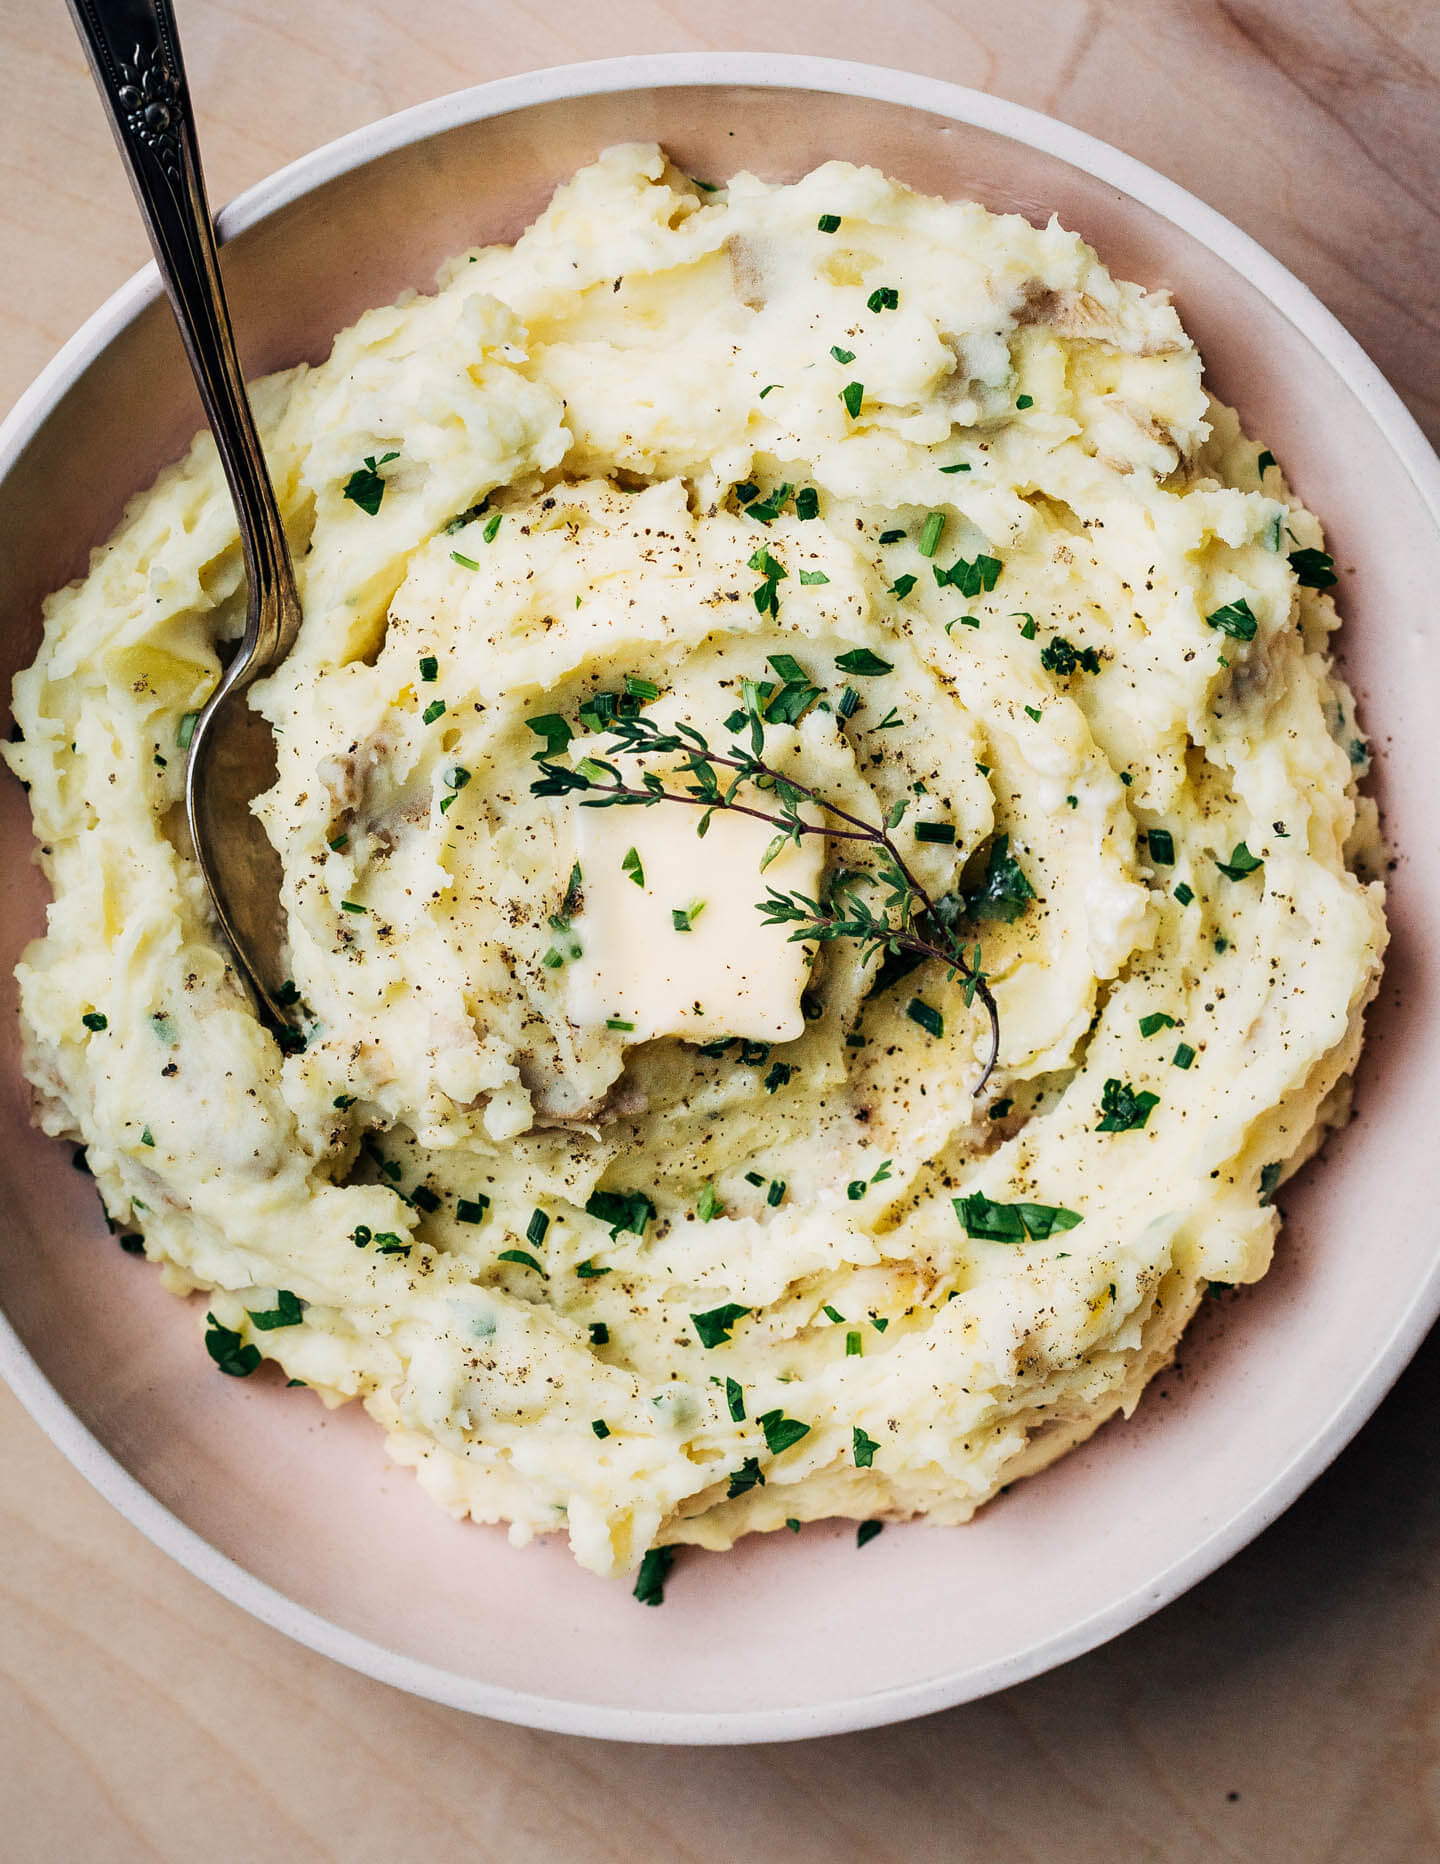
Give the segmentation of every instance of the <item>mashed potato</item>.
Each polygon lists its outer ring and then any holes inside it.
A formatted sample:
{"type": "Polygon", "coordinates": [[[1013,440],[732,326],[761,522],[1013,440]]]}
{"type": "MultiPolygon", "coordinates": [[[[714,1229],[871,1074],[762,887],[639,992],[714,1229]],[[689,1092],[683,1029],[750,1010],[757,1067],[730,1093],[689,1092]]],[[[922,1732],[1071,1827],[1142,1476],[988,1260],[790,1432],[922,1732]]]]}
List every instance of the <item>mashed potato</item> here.
{"type": "Polygon", "coordinates": [[[516,245],[469,252],[445,267],[437,293],[365,314],[324,364],[257,383],[255,399],[294,551],[305,619],[293,656],[253,696],[276,729],[280,778],[259,809],[283,860],[299,1053],[281,1055],[234,978],[184,838],[183,746],[244,615],[236,525],[208,435],[136,501],[84,580],[51,598],[40,657],[16,682],[12,769],[27,782],[55,904],[19,970],[29,1069],[44,1130],[83,1141],[113,1220],[136,1230],[174,1292],[204,1291],[210,1353],[232,1374],[269,1360],[331,1404],[358,1397],[442,1506],[527,1536],[564,1530],[584,1566],[611,1574],[663,1543],[727,1546],[741,1534],[830,1515],[956,1522],[1135,1403],[1210,1285],[1262,1276],[1279,1224],[1270,1193],[1340,1119],[1385,941],[1374,810],[1355,791],[1367,754],[1326,646],[1336,623],[1319,525],[1201,382],[1201,362],[1165,297],[1115,280],[1075,234],[913,194],[874,171],[831,162],[794,185],[696,185],[652,147],[624,146],[578,174],[516,245]],[[879,913],[874,847],[807,833],[761,876],[770,827],[726,815],[703,842],[685,805],[583,811],[579,795],[536,795],[537,755],[569,770],[625,713],[745,745],[758,712],[767,759],[894,843],[989,977],[999,1012],[999,1066],[982,1084],[990,1027],[963,975],[840,938],[791,941],[753,909],[770,885],[828,904],[843,869],[879,913]]]}

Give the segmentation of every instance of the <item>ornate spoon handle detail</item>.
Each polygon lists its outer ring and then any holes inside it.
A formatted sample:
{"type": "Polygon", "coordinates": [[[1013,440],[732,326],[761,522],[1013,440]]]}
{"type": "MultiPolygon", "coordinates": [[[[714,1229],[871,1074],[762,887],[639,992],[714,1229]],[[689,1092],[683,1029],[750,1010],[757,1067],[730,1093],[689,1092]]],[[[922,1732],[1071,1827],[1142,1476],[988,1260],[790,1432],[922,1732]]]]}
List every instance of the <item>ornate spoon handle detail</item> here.
{"type": "Polygon", "coordinates": [[[178,36],[169,0],[66,0],[108,114],[202,398],[236,508],[248,582],[247,626],[241,645],[201,715],[191,742],[186,777],[187,808],[197,855],[221,923],[268,1018],[283,1035],[285,1021],[276,1003],[279,866],[248,806],[273,777],[274,751],[267,726],[239,698],[246,685],[267,672],[288,652],[299,626],[300,611],[285,534],[240,370],[221,276],[178,36]]]}

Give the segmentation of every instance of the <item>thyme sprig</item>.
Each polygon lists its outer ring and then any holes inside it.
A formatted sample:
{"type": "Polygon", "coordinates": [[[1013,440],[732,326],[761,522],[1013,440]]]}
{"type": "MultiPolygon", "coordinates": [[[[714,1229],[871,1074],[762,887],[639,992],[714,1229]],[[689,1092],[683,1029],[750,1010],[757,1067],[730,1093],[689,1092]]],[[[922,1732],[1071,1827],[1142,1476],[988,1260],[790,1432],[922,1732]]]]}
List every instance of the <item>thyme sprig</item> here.
{"type": "Polygon", "coordinates": [[[990,1026],[990,1051],[974,1093],[980,1094],[998,1063],[999,1016],[976,943],[969,957],[956,930],[966,911],[958,893],[932,899],[892,837],[907,809],[907,799],[895,802],[882,825],[871,824],[764,760],[763,697],[753,681],[744,682],[750,745],[732,740],[725,751],[715,750],[700,731],[679,721],[668,729],[643,716],[615,716],[605,722],[609,740],[602,752],[584,757],[572,768],[553,761],[554,740],[535,756],[543,775],[529,786],[538,797],[586,792],[580,807],[641,806],[675,802],[703,810],[696,832],[702,838],[716,809],[745,815],[777,828],[759,863],[762,874],[787,845],[798,845],[805,834],[866,844],[878,851],[876,870],[844,868],[831,881],[826,902],[771,886],[756,906],[767,925],[789,925],[791,943],[853,938],[862,949],[862,964],[886,955],[937,961],[963,980],[966,1007],[980,999],[990,1026]],[[654,771],[642,771],[639,782],[628,781],[614,759],[662,757],[679,759],[670,773],[671,787],[654,771]],[[884,892],[878,910],[858,889],[874,881],[884,892]],[[740,799],[742,794],[773,799],[773,809],[740,799]],[[812,821],[801,812],[808,802],[825,819],[812,821]]]}

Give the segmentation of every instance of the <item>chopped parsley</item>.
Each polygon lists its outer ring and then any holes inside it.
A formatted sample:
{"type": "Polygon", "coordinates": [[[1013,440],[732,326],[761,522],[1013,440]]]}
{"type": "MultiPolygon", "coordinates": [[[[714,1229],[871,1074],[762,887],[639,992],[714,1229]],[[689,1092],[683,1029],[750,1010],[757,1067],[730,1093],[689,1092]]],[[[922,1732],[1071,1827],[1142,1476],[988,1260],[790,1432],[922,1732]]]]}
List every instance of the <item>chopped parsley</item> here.
{"type": "Polygon", "coordinates": [[[730,1473],[726,1499],[733,1499],[759,1486],[765,1486],[766,1479],[755,1456],[750,1456],[745,1458],[740,1469],[730,1473]]]}
{"type": "Polygon", "coordinates": [[[994,589],[1003,567],[1002,560],[981,553],[972,562],[959,557],[947,570],[938,565],[931,565],[937,586],[954,586],[965,598],[973,598],[994,589]]]}
{"type": "Polygon", "coordinates": [[[81,1020],[84,1027],[93,1032],[102,1032],[108,1028],[108,1019],[106,1015],[98,1011],[90,1011],[83,1014],[81,1020]]]}
{"type": "Polygon", "coordinates": [[[778,1456],[797,1443],[810,1432],[810,1426],[797,1420],[785,1417],[780,1409],[775,1409],[761,1415],[757,1420],[764,1434],[767,1448],[772,1456],[778,1456]]]}
{"type": "Polygon", "coordinates": [[[764,500],[754,502],[746,506],[744,515],[768,525],[779,516],[790,499],[794,489],[790,483],[782,483],[774,488],[764,500]]]}
{"type": "Polygon", "coordinates": [[[1334,586],[1338,580],[1334,571],[1334,558],[1326,552],[1310,548],[1301,548],[1288,554],[1288,561],[1294,572],[1300,586],[1320,590],[1334,586]]]}
{"type": "Polygon", "coordinates": [[[149,1148],[154,1148],[156,1143],[153,1134],[148,1124],[143,1127],[140,1137],[140,1143],[149,1148]]]}
{"type": "Polygon", "coordinates": [[[1259,1202],[1263,1205],[1268,1205],[1271,1201],[1279,1183],[1282,1166],[1280,1160],[1265,1164],[1261,1171],[1259,1182],[1259,1202]]]}
{"type": "Polygon", "coordinates": [[[743,1389],[741,1385],[731,1377],[725,1379],[725,1389],[728,1412],[732,1421],[739,1422],[745,1421],[747,1415],[743,1389]]]}
{"type": "Polygon", "coordinates": [[[857,1468],[867,1468],[872,1466],[875,1452],[880,1446],[877,1440],[870,1437],[863,1427],[857,1425],[852,1428],[852,1443],[854,1463],[857,1468]]]}
{"type": "Polygon", "coordinates": [[[893,665],[866,648],[856,648],[836,657],[835,665],[847,674],[864,677],[878,677],[893,671],[893,665]]]}
{"type": "Polygon", "coordinates": [[[668,1547],[651,1548],[641,1561],[632,1595],[647,1607],[663,1605],[665,1584],[676,1558],[675,1549],[668,1547]]]}
{"type": "Polygon", "coordinates": [[[1009,851],[1009,833],[996,838],[991,844],[986,871],[980,891],[968,900],[968,915],[976,921],[997,920],[1012,924],[1037,896],[1025,874],[1009,851]]]}
{"type": "Polygon", "coordinates": [[[1158,1104],[1159,1096],[1149,1091],[1138,1092],[1128,1083],[1113,1077],[1105,1082],[1102,1092],[1101,1105],[1102,1118],[1095,1131],[1114,1133],[1143,1129],[1153,1108],[1158,1104]]]}
{"type": "Polygon", "coordinates": [[[852,381],[845,386],[841,393],[841,399],[851,420],[859,418],[864,395],[864,387],[860,381],[852,381]]]}
{"type": "Polygon", "coordinates": [[[399,457],[398,451],[391,450],[378,458],[366,455],[364,465],[352,473],[343,490],[343,498],[354,503],[369,516],[378,515],[385,491],[385,482],[378,471],[380,467],[399,457]]]}
{"type": "Polygon", "coordinates": [[[643,864],[637,849],[633,846],[626,851],[621,864],[622,870],[637,887],[643,888],[645,884],[643,864]]]}
{"type": "Polygon", "coordinates": [[[753,599],[757,612],[773,617],[778,614],[778,582],[787,578],[788,572],[763,547],[754,553],[748,561],[748,567],[760,573],[765,578],[753,594],[753,599]]]}
{"type": "Polygon", "coordinates": [[[898,308],[898,289],[888,286],[875,288],[867,299],[867,307],[873,314],[884,310],[898,308]]]}
{"type": "Polygon", "coordinates": [[[599,1346],[607,1345],[611,1342],[608,1326],[605,1322],[591,1322],[588,1327],[588,1333],[591,1344],[599,1346]]]}
{"type": "Polygon", "coordinates": [[[624,1231],[642,1238],[648,1225],[656,1216],[656,1207],[647,1194],[641,1191],[623,1192],[596,1190],[590,1194],[584,1207],[587,1214],[610,1226],[610,1233],[612,1242],[624,1231]]]}
{"type": "Polygon", "coordinates": [[[695,900],[688,907],[671,909],[672,925],[677,932],[688,933],[693,929],[694,923],[705,909],[706,902],[702,900],[695,900]]]}
{"type": "Polygon", "coordinates": [[[872,1519],[860,1523],[857,1531],[856,1540],[857,1548],[862,1549],[882,1533],[884,1525],[882,1521],[872,1519]]]}
{"type": "Polygon", "coordinates": [[[773,1094],[790,1081],[797,1071],[794,1065],[781,1061],[775,1061],[770,1067],[763,1080],[764,1089],[769,1094],[773,1094]]]}
{"type": "Polygon", "coordinates": [[[613,1271],[607,1267],[596,1267],[592,1258],[577,1264],[574,1272],[579,1279],[594,1279],[607,1275],[613,1271]]]}
{"type": "Polygon", "coordinates": [[[1246,599],[1242,597],[1220,608],[1206,616],[1207,625],[1238,641],[1249,641],[1254,639],[1258,628],[1258,622],[1246,599]]]}
{"type": "Polygon", "coordinates": [[[260,1331],[270,1331],[302,1324],[304,1316],[302,1303],[292,1291],[281,1289],[276,1293],[276,1305],[270,1309],[257,1311],[247,1310],[249,1320],[260,1331]]]}
{"type": "Polygon", "coordinates": [[[830,579],[823,571],[809,571],[802,569],[799,573],[799,580],[802,585],[811,586],[828,584],[830,579]]]}
{"type": "Polygon", "coordinates": [[[216,1319],[212,1313],[206,1313],[207,1329],[204,1338],[206,1350],[221,1372],[232,1377],[249,1377],[260,1365],[263,1357],[256,1346],[244,1342],[240,1333],[226,1327],[216,1319]]]}
{"type": "Polygon", "coordinates": [[[1236,844],[1228,862],[1222,861],[1216,856],[1216,865],[1227,878],[1238,881],[1261,868],[1264,864],[1263,859],[1252,854],[1243,840],[1236,844]]]}
{"type": "Polygon", "coordinates": [[[1010,1244],[1044,1240],[1056,1233],[1075,1228],[1082,1220],[1081,1214],[1064,1207],[1055,1207],[1025,1202],[1003,1203],[991,1200],[982,1191],[952,1199],[958,1217],[970,1238],[1010,1244]]]}
{"type": "Polygon", "coordinates": [[[830,355],[840,364],[847,365],[855,359],[855,353],[837,346],[831,346],[830,355]]]}
{"type": "Polygon", "coordinates": [[[1068,677],[1078,669],[1087,673],[1098,674],[1101,669],[1101,661],[1097,650],[1092,647],[1077,648],[1064,636],[1057,636],[1042,649],[1040,658],[1043,669],[1062,677],[1068,677]]]}
{"type": "Polygon", "coordinates": [[[1272,452],[1266,448],[1258,455],[1256,467],[1257,474],[1262,480],[1267,469],[1278,464],[1272,452]]]}
{"type": "Polygon", "coordinates": [[[905,573],[900,576],[887,592],[898,600],[903,600],[908,596],[915,586],[917,579],[912,573],[905,573]]]}
{"type": "Polygon", "coordinates": [[[732,1303],[727,1303],[699,1314],[692,1313],[690,1318],[701,1344],[708,1349],[729,1343],[733,1327],[739,1319],[753,1313],[751,1308],[732,1303]]]}

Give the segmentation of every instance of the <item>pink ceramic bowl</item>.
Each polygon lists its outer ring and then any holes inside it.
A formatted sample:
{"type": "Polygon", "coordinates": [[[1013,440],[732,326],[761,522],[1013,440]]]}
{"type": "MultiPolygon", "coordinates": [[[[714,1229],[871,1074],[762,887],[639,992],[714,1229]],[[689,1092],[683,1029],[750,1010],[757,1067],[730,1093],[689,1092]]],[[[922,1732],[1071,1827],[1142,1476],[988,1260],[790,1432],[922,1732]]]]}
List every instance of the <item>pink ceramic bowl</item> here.
{"type": "MultiPolygon", "coordinates": [[[[23,794],[0,785],[8,889],[0,913],[0,1177],[7,1220],[0,1238],[0,1370],[60,1448],[125,1515],[193,1572],[270,1624],[356,1668],[441,1702],[526,1724],[635,1741],[735,1742],[815,1735],[912,1717],[1016,1682],[1119,1633],[1215,1568],[1282,1511],[1354,1433],[1404,1365],[1440,1308],[1432,1182],[1432,1086],[1440,1072],[1440,995],[1428,929],[1440,923],[1440,737],[1434,722],[1440,638],[1426,623],[1440,579],[1440,465],[1380,373],[1306,289],[1244,235],[1165,179],[1083,134],[1003,101],[911,75],[804,58],[681,54],[533,73],[444,98],[347,137],[257,187],[222,214],[230,295],[250,372],[323,356],[335,331],[407,286],[426,287],[440,259],[473,241],[514,237],[573,169],[616,140],[658,137],[689,172],[792,178],[830,156],[874,163],[920,188],[1079,228],[1120,276],[1171,288],[1218,391],[1271,446],[1327,528],[1340,573],[1345,663],[1378,755],[1376,781],[1394,849],[1393,946],[1359,1086],[1357,1120],[1289,1192],[1277,1266],[1263,1285],[1203,1314],[1184,1346],[1184,1371],[1158,1380],[1139,1412],[961,1528],[894,1527],[861,1552],[848,1523],[758,1539],[723,1557],[687,1553],[659,1611],[578,1570],[560,1545],[513,1550],[501,1532],[450,1523],[386,1460],[378,1431],[355,1409],[328,1416],[305,1395],[214,1376],[196,1319],[107,1237],[90,1183],[31,1128],[18,1061],[10,966],[43,917],[23,794]]],[[[75,337],[0,428],[0,572],[5,678],[34,653],[41,596],[79,571],[130,495],[181,448],[202,417],[150,269],[117,294],[75,337]]]]}

